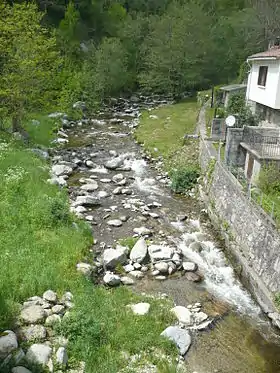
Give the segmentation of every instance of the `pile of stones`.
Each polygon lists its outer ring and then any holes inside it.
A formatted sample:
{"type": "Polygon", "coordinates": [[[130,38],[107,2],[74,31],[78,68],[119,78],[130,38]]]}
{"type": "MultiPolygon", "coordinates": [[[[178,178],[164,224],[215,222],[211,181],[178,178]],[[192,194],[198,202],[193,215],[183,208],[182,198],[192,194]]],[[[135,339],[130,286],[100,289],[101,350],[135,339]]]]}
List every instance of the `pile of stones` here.
{"type": "Polygon", "coordinates": [[[56,335],[54,328],[56,324],[67,318],[73,305],[73,297],[71,293],[67,292],[59,299],[56,293],[52,290],[48,290],[41,296],[33,296],[21,305],[21,311],[16,323],[16,327],[14,331],[8,330],[0,334],[0,371],[15,373],[36,373],[36,367],[42,367],[50,372],[60,373],[66,371],[70,373],[84,373],[85,366],[82,361],[77,369],[71,369],[68,363],[67,345],[68,343],[67,339],[60,335],[56,335]]]}

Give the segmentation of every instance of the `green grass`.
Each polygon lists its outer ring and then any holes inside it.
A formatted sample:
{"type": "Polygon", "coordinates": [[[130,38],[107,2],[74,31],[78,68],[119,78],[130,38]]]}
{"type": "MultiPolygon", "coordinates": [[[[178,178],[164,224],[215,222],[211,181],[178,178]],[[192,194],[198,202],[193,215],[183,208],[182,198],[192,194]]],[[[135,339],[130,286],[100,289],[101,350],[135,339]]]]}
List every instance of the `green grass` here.
{"type": "Polygon", "coordinates": [[[206,128],[207,132],[207,136],[210,137],[211,135],[211,131],[212,121],[214,117],[214,114],[215,108],[211,108],[210,106],[207,106],[205,112],[206,128]]]}
{"type": "MultiPolygon", "coordinates": [[[[150,352],[155,346],[174,358],[177,353],[176,348],[168,341],[160,337],[160,333],[174,320],[169,311],[172,306],[171,302],[164,300],[148,300],[151,304],[150,314],[142,317],[133,315],[125,305],[145,299],[136,295],[124,287],[111,290],[95,285],[76,271],[76,262],[89,259],[89,249],[92,243],[92,235],[88,225],[79,221],[73,226],[74,218],[69,212],[68,199],[66,192],[60,190],[55,186],[45,183],[48,176],[47,164],[18,142],[9,140],[6,134],[0,141],[0,254],[1,260],[0,283],[0,330],[13,329],[15,319],[18,314],[20,303],[34,295],[42,295],[45,290],[50,289],[56,290],[60,296],[65,290],[73,293],[75,306],[69,319],[61,324],[61,332],[70,339],[68,351],[72,367],[79,361],[85,361],[87,373],[115,373],[126,366],[128,362],[121,356],[123,351],[133,355],[142,351],[150,352]]],[[[47,140],[47,132],[42,139],[47,140]]]]}
{"type": "Polygon", "coordinates": [[[163,156],[164,160],[165,169],[169,171],[174,168],[183,166],[187,163],[198,163],[197,153],[198,141],[189,141],[184,145],[183,138],[185,134],[194,134],[195,130],[199,107],[196,101],[193,99],[178,104],[166,106],[147,112],[143,113],[140,121],[140,125],[137,129],[135,135],[137,140],[141,143],[143,143],[145,148],[154,156],[163,156]],[[159,119],[151,119],[149,115],[156,115],[159,119]]]}

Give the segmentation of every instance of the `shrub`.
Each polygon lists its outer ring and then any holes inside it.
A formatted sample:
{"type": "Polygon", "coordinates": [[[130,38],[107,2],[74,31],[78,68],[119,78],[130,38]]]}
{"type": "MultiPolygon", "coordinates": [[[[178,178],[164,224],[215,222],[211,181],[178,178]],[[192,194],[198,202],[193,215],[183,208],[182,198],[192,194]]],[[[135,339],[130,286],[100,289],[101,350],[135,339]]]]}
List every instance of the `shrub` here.
{"type": "Polygon", "coordinates": [[[271,162],[264,166],[263,166],[259,174],[258,183],[259,186],[261,190],[265,193],[271,194],[280,193],[280,170],[278,166],[273,162],[271,162]]]}
{"type": "Polygon", "coordinates": [[[187,167],[172,171],[170,175],[172,183],[171,184],[171,189],[176,193],[183,193],[191,189],[196,185],[198,177],[199,177],[199,171],[197,167],[195,166],[189,166],[187,167]]]}

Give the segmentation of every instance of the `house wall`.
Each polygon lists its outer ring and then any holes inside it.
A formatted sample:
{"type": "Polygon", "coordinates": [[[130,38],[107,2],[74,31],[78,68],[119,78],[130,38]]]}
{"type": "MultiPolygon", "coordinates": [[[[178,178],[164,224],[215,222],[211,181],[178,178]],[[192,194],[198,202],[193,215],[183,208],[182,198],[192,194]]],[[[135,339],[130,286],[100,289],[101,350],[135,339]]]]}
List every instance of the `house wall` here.
{"type": "Polygon", "coordinates": [[[254,101],[274,109],[280,109],[280,60],[262,60],[260,61],[252,61],[251,71],[249,76],[246,96],[248,100],[254,101]],[[261,66],[268,66],[268,71],[266,85],[265,87],[258,86],[259,68],[261,66]]]}

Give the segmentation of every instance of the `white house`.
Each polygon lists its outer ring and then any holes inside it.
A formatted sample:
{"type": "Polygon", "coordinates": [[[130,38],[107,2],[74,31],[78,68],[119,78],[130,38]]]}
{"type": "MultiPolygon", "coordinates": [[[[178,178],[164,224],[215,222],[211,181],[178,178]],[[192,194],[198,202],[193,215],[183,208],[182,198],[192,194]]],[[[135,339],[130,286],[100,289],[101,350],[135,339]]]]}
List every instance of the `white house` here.
{"type": "Polygon", "coordinates": [[[251,108],[252,112],[260,115],[263,121],[260,125],[272,127],[280,127],[280,46],[274,46],[264,52],[258,53],[248,57],[247,61],[251,67],[248,82],[246,96],[247,103],[251,108]]]}

